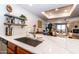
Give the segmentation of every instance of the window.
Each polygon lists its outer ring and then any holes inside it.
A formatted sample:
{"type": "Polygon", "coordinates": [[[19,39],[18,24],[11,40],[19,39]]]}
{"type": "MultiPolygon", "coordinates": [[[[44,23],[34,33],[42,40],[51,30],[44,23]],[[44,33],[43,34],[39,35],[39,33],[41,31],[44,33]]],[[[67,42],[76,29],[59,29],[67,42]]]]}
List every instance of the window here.
{"type": "Polygon", "coordinates": [[[65,32],[66,26],[65,24],[58,24],[57,26],[57,30],[60,31],[65,32]]]}

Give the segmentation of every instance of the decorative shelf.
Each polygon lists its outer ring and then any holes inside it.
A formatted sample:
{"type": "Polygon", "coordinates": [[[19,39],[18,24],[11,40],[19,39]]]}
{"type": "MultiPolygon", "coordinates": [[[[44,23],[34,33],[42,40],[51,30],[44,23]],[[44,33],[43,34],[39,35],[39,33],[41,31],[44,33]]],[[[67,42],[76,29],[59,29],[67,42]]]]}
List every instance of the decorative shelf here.
{"type": "Polygon", "coordinates": [[[26,20],[19,17],[8,14],[4,14],[4,16],[11,18],[13,18],[8,20],[11,22],[7,22],[3,24],[5,25],[12,26],[10,25],[21,26],[21,27],[28,26],[25,24],[19,24],[17,23],[16,25],[15,21],[13,24],[11,21],[16,19],[17,21],[17,19],[22,20],[26,20]]]}
{"type": "Polygon", "coordinates": [[[12,26],[11,25],[17,26],[21,26],[23,29],[23,27],[28,25],[24,24],[14,24],[8,23],[4,23],[4,25],[12,26]]]}
{"type": "Polygon", "coordinates": [[[22,19],[22,18],[16,16],[13,16],[14,15],[6,14],[4,15],[6,17],[6,22],[3,24],[8,26],[5,27],[5,33],[7,36],[12,36],[12,30],[13,30],[12,24],[13,26],[21,26],[22,29],[24,26],[28,26],[25,24],[25,19],[22,19]],[[20,23],[16,23],[18,19],[18,22],[20,22],[20,23]],[[21,24],[20,23],[21,23],[21,24]]]}
{"type": "Polygon", "coordinates": [[[10,25],[21,26],[28,26],[25,24],[14,24],[8,23],[4,23],[4,25],[10,25]]]}
{"type": "Polygon", "coordinates": [[[22,20],[26,20],[19,17],[7,14],[4,14],[4,16],[10,17],[22,20]]]}

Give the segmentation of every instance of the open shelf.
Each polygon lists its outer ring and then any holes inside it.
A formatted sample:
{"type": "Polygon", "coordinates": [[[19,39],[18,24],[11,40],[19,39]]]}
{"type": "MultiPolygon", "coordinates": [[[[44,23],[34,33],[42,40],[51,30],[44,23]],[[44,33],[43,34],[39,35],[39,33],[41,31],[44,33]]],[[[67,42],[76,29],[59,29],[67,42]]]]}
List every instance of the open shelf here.
{"type": "Polygon", "coordinates": [[[26,19],[15,16],[9,14],[4,14],[5,17],[6,17],[6,22],[3,24],[8,26],[5,27],[5,35],[7,35],[7,36],[12,36],[12,29],[13,29],[12,24],[13,26],[20,26],[22,28],[28,25],[25,24],[25,21],[26,19]],[[16,23],[18,19],[18,22],[20,22],[20,23],[16,23]],[[21,23],[21,24],[20,23],[21,23]]]}
{"type": "MultiPolygon", "coordinates": [[[[16,16],[18,16],[10,15],[10,14],[4,14],[4,16],[8,17],[8,21],[4,23],[4,25],[8,25],[8,26],[14,25],[14,26],[21,26],[21,27],[28,26],[25,23],[24,24],[18,24],[18,23],[17,24],[15,22],[13,22],[13,19],[15,21],[15,20],[19,19],[19,22],[20,20],[26,20],[16,16]],[[9,22],[8,21],[9,21],[9,22]],[[12,21],[12,22],[11,22],[12,21]]],[[[7,18],[6,19],[7,20],[7,18]]]]}
{"type": "Polygon", "coordinates": [[[25,24],[14,24],[8,23],[4,23],[4,25],[10,25],[21,26],[28,26],[25,24]]]}
{"type": "Polygon", "coordinates": [[[7,14],[5,14],[3,15],[8,17],[12,18],[10,17],[22,20],[26,20],[19,17],[7,14]]]}
{"type": "Polygon", "coordinates": [[[24,24],[14,24],[8,23],[4,23],[4,25],[12,26],[11,25],[17,26],[21,26],[22,29],[23,27],[28,25],[24,24]]]}

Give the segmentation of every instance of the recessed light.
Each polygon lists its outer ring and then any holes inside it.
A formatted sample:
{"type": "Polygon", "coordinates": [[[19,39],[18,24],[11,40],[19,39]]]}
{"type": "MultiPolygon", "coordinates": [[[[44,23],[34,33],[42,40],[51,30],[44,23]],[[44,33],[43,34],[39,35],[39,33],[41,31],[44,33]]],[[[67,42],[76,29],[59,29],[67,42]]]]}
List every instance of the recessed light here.
{"type": "Polygon", "coordinates": [[[43,14],[46,12],[41,12],[43,14]]]}
{"type": "Polygon", "coordinates": [[[58,11],[60,9],[56,8],[55,11],[58,11]]]}
{"type": "Polygon", "coordinates": [[[64,12],[67,12],[67,10],[64,10],[64,12]]]}

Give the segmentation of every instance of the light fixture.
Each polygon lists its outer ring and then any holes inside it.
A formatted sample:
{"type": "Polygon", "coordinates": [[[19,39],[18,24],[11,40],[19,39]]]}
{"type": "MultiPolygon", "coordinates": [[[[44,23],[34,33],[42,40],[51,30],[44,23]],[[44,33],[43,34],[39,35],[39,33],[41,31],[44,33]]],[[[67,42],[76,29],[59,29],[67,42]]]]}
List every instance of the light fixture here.
{"type": "Polygon", "coordinates": [[[64,10],[64,12],[67,12],[67,10],[64,10]]]}
{"type": "Polygon", "coordinates": [[[55,11],[58,11],[60,9],[56,8],[55,11]]]}
{"type": "Polygon", "coordinates": [[[46,12],[41,12],[43,14],[46,12]]]}

